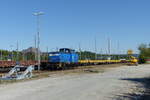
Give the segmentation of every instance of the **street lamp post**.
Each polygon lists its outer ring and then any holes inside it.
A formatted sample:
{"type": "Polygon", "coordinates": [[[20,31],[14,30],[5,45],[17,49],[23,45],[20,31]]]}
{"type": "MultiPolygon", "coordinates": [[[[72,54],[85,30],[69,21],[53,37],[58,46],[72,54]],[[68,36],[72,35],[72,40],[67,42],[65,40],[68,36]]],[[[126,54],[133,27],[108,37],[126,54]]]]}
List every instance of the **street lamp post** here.
{"type": "Polygon", "coordinates": [[[45,14],[42,12],[37,12],[32,15],[35,15],[37,18],[37,43],[38,41],[37,45],[38,51],[37,49],[38,62],[38,70],[40,70],[40,64],[41,60],[40,55],[40,25],[39,16],[45,14]]]}

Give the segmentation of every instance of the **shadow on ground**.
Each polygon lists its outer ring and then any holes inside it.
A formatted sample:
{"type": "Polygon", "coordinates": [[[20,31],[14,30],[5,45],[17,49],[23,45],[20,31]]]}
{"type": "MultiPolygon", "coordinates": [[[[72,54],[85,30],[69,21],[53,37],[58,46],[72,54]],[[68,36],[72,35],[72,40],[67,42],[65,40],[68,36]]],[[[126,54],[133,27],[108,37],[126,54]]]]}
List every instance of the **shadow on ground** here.
{"type": "Polygon", "coordinates": [[[138,88],[146,88],[145,89],[145,91],[140,91],[140,93],[137,93],[135,89],[135,92],[127,94],[117,95],[118,99],[117,97],[117,100],[150,100],[150,78],[122,78],[124,79],[120,79],[123,80],[133,82],[137,84],[142,84],[138,87],[137,86],[137,90],[138,92],[138,88]]]}

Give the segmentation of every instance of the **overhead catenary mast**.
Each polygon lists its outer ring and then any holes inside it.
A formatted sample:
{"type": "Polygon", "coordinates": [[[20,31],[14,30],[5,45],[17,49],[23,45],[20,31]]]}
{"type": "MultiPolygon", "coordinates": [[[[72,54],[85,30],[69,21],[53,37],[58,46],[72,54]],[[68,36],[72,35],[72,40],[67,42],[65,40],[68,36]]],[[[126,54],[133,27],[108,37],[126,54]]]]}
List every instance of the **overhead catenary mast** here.
{"type": "Polygon", "coordinates": [[[35,47],[34,45],[35,49],[35,62],[37,59],[37,38],[35,34],[34,41],[34,43],[35,47]]]}
{"type": "Polygon", "coordinates": [[[82,57],[81,50],[81,46],[79,42],[79,56],[80,54],[79,58],[81,61],[82,57]]]}
{"type": "Polygon", "coordinates": [[[101,47],[100,54],[100,59],[102,59],[102,57],[103,51],[101,47]]]}
{"type": "Polygon", "coordinates": [[[10,45],[10,49],[11,57],[11,61],[13,61],[13,45],[10,45]]]}
{"type": "Polygon", "coordinates": [[[16,48],[17,52],[17,58],[16,56],[17,60],[16,58],[17,63],[19,60],[19,45],[17,40],[17,50],[16,48]]]}
{"type": "Polygon", "coordinates": [[[108,53],[110,56],[111,52],[111,41],[109,37],[108,39],[108,53]]]}
{"type": "Polygon", "coordinates": [[[1,50],[1,60],[3,60],[3,56],[2,49],[1,50]]]}
{"type": "Polygon", "coordinates": [[[108,39],[108,60],[112,59],[111,58],[111,41],[109,37],[108,39]]]}
{"type": "Polygon", "coordinates": [[[120,49],[119,51],[120,47],[119,40],[117,43],[117,47],[118,51],[117,49],[118,55],[118,59],[120,59],[120,49]]]}
{"type": "Polygon", "coordinates": [[[97,49],[96,38],[95,39],[95,61],[97,58],[97,49]]]}
{"type": "Polygon", "coordinates": [[[48,46],[46,47],[47,51],[46,50],[47,54],[46,57],[47,55],[46,60],[48,60],[48,53],[49,49],[48,46]]]}

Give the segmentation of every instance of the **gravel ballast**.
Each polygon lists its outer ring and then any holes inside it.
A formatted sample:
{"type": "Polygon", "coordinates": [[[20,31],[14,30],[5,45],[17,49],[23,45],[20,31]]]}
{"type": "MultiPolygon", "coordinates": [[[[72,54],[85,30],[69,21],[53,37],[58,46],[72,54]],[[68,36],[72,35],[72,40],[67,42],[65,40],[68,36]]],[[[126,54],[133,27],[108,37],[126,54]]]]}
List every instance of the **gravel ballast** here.
{"type": "Polygon", "coordinates": [[[150,76],[150,65],[140,65],[138,66],[124,66],[112,68],[102,73],[96,73],[90,74],[92,73],[80,74],[73,74],[69,75],[69,74],[63,76],[51,77],[44,78],[36,80],[22,82],[10,84],[5,85],[5,84],[0,85],[0,100],[114,100],[118,99],[123,100],[128,100],[129,96],[125,94],[132,94],[132,93],[140,95],[145,91],[145,89],[142,83],[135,79],[139,79],[141,78],[150,76]]]}

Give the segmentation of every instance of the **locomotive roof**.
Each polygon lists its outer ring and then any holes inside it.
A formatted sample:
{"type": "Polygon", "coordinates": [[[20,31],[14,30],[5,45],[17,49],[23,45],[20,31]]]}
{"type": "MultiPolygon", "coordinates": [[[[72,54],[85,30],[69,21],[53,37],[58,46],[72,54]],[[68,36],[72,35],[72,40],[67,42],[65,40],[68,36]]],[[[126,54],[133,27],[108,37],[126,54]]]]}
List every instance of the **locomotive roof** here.
{"type": "Polygon", "coordinates": [[[61,48],[59,49],[65,49],[72,50],[74,49],[68,48],[61,48]]]}

